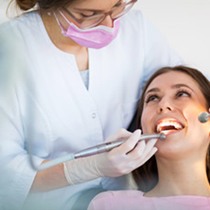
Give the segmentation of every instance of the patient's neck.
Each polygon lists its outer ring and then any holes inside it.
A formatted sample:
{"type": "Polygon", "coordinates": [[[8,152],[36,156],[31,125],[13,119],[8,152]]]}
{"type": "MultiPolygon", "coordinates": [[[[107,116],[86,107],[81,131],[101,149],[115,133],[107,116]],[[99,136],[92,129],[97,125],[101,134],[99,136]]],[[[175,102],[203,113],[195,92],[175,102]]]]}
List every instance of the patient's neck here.
{"type": "Polygon", "coordinates": [[[210,187],[206,173],[205,163],[202,162],[188,163],[180,161],[178,162],[171,162],[170,160],[170,163],[166,161],[167,162],[158,162],[158,167],[159,179],[158,183],[152,190],[147,193],[145,193],[145,196],[164,196],[185,195],[210,196],[210,187]]]}

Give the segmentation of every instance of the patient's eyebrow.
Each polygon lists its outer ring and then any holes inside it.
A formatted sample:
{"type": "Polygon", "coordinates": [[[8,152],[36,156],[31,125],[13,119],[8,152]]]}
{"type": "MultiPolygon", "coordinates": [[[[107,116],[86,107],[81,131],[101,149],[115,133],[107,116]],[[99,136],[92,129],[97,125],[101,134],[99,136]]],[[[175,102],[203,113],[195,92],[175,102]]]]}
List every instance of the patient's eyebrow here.
{"type": "Polygon", "coordinates": [[[161,90],[158,88],[153,88],[149,89],[149,90],[145,92],[145,96],[146,95],[152,92],[159,92],[161,90]]]}
{"type": "MultiPolygon", "coordinates": [[[[194,90],[192,88],[185,84],[180,83],[180,84],[171,85],[171,88],[174,89],[178,89],[184,87],[189,89],[194,92],[194,90]]],[[[160,92],[160,88],[154,87],[156,88],[152,88],[145,92],[145,96],[150,93],[153,92],[160,92]]]]}
{"type": "Polygon", "coordinates": [[[185,87],[192,90],[193,91],[194,91],[191,87],[185,84],[179,83],[181,84],[177,84],[170,86],[174,89],[179,89],[177,88],[185,87]]]}

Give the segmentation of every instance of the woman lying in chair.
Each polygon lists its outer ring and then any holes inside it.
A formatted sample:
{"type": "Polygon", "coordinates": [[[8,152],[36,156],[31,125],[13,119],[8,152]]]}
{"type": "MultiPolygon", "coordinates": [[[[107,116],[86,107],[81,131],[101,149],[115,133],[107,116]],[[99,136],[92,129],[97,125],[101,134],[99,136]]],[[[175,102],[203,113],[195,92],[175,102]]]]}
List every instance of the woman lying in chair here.
{"type": "Polygon", "coordinates": [[[96,196],[90,204],[88,210],[169,210],[210,210],[210,120],[205,123],[201,123],[198,118],[201,113],[210,111],[210,83],[202,73],[195,69],[184,66],[177,66],[175,67],[166,67],[159,70],[153,75],[147,83],[143,92],[138,109],[137,122],[138,128],[141,128],[144,134],[161,133],[165,133],[166,139],[157,141],[156,145],[157,151],[153,157],[142,166],[133,172],[136,181],[139,187],[139,191],[114,191],[104,192],[96,196]]]}

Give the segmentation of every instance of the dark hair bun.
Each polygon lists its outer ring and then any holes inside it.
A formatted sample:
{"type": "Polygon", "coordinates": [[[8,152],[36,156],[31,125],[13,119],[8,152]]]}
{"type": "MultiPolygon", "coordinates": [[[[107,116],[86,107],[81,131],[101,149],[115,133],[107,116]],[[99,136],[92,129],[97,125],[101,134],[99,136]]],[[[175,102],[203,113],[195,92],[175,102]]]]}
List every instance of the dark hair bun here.
{"type": "Polygon", "coordinates": [[[16,2],[20,9],[24,10],[28,10],[31,9],[36,5],[37,1],[38,0],[16,0],[16,2]]]}

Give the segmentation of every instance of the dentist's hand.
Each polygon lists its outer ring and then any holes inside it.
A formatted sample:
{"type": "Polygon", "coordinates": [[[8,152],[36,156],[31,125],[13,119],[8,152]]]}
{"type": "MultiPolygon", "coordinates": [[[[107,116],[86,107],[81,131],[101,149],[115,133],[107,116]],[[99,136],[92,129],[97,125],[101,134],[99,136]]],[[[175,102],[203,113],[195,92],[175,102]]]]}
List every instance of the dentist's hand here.
{"type": "Polygon", "coordinates": [[[148,141],[142,140],[138,142],[140,138],[141,134],[141,130],[136,130],[133,134],[132,133],[126,141],[126,142],[120,145],[119,147],[115,148],[106,154],[102,154],[100,158],[96,159],[96,163],[98,171],[100,172],[101,176],[104,176],[115,177],[130,173],[130,172],[144,164],[150,157],[154,155],[158,148],[154,147],[154,146],[157,140],[158,139],[153,139],[148,141]]]}
{"type": "Polygon", "coordinates": [[[69,184],[75,184],[83,182],[97,178],[106,176],[111,177],[115,177],[130,173],[132,171],[145,163],[150,157],[154,155],[157,150],[158,149],[154,146],[157,140],[158,139],[153,139],[146,142],[145,140],[138,141],[141,135],[141,130],[136,130],[133,134],[124,129],[122,129],[114,135],[107,139],[107,141],[113,141],[117,140],[121,138],[127,139],[124,143],[108,152],[107,152],[93,156],[78,159],[70,161],[64,163],[64,170],[65,176],[69,184]]]}

